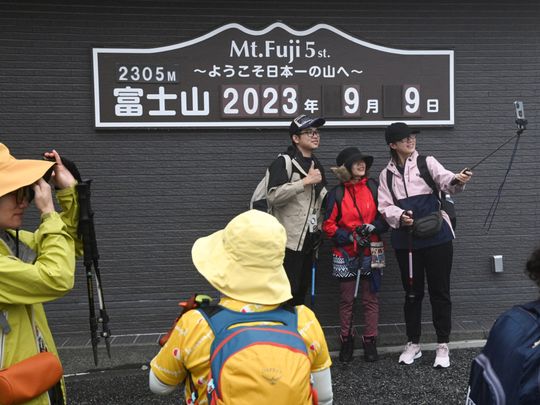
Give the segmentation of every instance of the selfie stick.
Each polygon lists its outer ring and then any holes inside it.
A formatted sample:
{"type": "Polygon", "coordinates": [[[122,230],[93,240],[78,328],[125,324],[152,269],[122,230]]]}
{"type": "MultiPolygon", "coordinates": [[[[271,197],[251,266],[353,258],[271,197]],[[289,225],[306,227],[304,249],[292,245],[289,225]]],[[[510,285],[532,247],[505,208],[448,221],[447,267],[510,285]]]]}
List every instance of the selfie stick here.
{"type": "Polygon", "coordinates": [[[527,121],[524,117],[524,113],[523,104],[521,101],[516,101],[514,102],[516,109],[516,117],[517,115],[516,123],[518,127],[515,137],[517,137],[511,157],[508,166],[507,170],[503,179],[500,185],[496,196],[486,216],[484,223],[484,228],[489,220],[489,225],[487,231],[491,230],[490,229],[501,197],[502,191],[508,175],[510,171],[516,154],[519,141],[519,137],[523,132],[526,129],[527,121]]]}
{"type": "MultiPolygon", "coordinates": [[[[473,165],[462,170],[462,173],[470,172],[471,171],[490,157],[515,138],[520,136],[526,129],[528,122],[524,117],[523,103],[520,101],[515,101],[514,103],[516,110],[516,123],[518,127],[516,134],[511,137],[489,154],[473,165]]],[[[451,181],[450,185],[455,185],[460,181],[455,178],[451,181]]]]}

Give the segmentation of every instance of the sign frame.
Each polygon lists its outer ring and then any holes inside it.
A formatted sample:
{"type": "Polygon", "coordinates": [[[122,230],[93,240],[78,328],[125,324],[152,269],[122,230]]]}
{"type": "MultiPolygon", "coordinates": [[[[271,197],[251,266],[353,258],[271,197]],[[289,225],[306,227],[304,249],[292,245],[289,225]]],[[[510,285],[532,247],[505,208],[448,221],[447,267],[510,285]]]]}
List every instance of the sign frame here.
{"type": "Polygon", "coordinates": [[[305,37],[319,30],[327,30],[361,46],[385,53],[401,55],[444,55],[448,56],[449,114],[448,119],[438,120],[409,120],[405,117],[397,119],[380,119],[376,120],[364,119],[327,119],[325,126],[337,128],[364,127],[384,127],[395,121],[401,121],[414,126],[434,126],[438,127],[453,126],[455,122],[454,107],[455,102],[454,89],[454,50],[411,50],[392,48],[367,42],[344,32],[328,24],[317,24],[306,30],[295,30],[280,22],[276,22],[260,30],[253,30],[237,23],[227,24],[197,38],[180,43],[167,46],[152,48],[93,48],[93,66],[94,116],[96,129],[154,128],[279,128],[288,127],[291,119],[253,120],[255,121],[229,119],[220,121],[137,122],[109,122],[103,121],[100,115],[100,87],[99,56],[112,53],[125,54],[155,54],[184,48],[201,43],[226,31],[235,29],[252,36],[256,37],[264,35],[278,28],[298,37],[305,37]]]}

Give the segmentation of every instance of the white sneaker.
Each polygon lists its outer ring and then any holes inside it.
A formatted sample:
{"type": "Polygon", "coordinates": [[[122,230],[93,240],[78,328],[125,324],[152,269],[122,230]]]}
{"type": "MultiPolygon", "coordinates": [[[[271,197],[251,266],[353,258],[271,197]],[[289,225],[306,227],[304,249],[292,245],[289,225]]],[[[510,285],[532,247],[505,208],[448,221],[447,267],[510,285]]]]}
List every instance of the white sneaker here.
{"type": "Polygon", "coordinates": [[[449,351],[448,345],[446,343],[438,344],[438,345],[436,349],[436,357],[433,366],[435,368],[447,368],[450,366],[449,351]]]}
{"type": "Polygon", "coordinates": [[[421,358],[422,354],[422,353],[418,344],[413,344],[412,342],[408,342],[399,358],[399,363],[409,365],[413,363],[415,359],[421,358]]]}

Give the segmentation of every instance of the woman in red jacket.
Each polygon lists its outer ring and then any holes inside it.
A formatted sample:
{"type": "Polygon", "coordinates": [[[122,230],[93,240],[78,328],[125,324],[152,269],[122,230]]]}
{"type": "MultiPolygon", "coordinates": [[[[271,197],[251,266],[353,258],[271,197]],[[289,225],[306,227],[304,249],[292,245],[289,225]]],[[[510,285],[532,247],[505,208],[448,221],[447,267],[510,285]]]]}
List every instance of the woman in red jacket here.
{"type": "Polygon", "coordinates": [[[371,243],[381,245],[379,234],[387,230],[388,226],[377,210],[377,181],[369,178],[368,173],[374,157],[362,154],[356,147],[350,147],[341,151],[336,158],[337,167],[332,169],[341,182],[331,191],[328,197],[327,209],[323,229],[326,234],[333,242],[333,268],[332,275],[340,281],[340,312],[341,340],[340,361],[352,361],[354,345],[354,338],[352,324],[354,297],[356,289],[360,289],[365,322],[365,327],[362,340],[365,360],[372,362],[378,359],[376,346],[379,312],[378,293],[384,260],[372,262],[371,243]],[[357,277],[359,271],[359,285],[357,288],[357,277]]]}

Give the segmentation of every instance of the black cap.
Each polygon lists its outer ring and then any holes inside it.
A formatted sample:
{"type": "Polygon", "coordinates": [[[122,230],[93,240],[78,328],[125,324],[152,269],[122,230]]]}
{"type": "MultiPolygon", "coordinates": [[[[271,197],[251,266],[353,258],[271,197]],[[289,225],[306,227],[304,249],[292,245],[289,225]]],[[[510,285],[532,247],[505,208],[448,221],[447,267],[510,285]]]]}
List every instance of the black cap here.
{"type": "Polygon", "coordinates": [[[325,123],[325,119],[321,118],[322,117],[317,118],[313,118],[305,115],[300,115],[294,119],[291,123],[289,128],[289,132],[290,136],[300,133],[304,129],[312,127],[317,128],[323,126],[325,123]]]}
{"type": "Polygon", "coordinates": [[[345,166],[349,172],[351,172],[351,168],[354,163],[360,161],[364,161],[366,165],[366,170],[369,170],[374,160],[372,156],[368,155],[364,155],[358,148],[354,147],[349,147],[342,150],[338,155],[336,159],[337,166],[345,166]]]}
{"type": "Polygon", "coordinates": [[[408,137],[409,135],[418,133],[421,131],[411,129],[406,123],[400,122],[395,122],[388,126],[385,131],[385,139],[387,144],[394,143],[408,137]]]}

